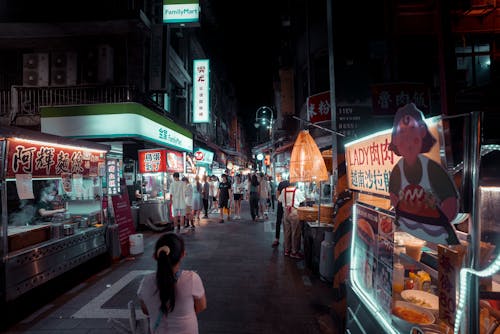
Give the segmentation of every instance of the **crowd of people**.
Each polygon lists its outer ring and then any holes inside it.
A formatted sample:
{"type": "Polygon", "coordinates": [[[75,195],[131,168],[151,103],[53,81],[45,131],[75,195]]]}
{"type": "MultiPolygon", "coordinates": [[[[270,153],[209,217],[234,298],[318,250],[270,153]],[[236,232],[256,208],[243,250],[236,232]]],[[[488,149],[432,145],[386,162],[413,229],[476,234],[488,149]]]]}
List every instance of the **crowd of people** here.
{"type": "Polygon", "coordinates": [[[195,229],[195,223],[199,222],[201,218],[208,218],[209,213],[219,214],[219,223],[232,220],[241,220],[241,201],[249,201],[251,217],[253,221],[268,219],[268,212],[275,209],[276,193],[276,187],[271,177],[263,173],[255,173],[246,175],[238,174],[231,176],[224,174],[219,177],[214,175],[201,177],[197,176],[190,180],[186,177],[181,178],[179,173],[173,173],[173,180],[170,185],[170,190],[172,205],[171,210],[174,221],[174,228],[179,231],[183,228],[195,229]]]}

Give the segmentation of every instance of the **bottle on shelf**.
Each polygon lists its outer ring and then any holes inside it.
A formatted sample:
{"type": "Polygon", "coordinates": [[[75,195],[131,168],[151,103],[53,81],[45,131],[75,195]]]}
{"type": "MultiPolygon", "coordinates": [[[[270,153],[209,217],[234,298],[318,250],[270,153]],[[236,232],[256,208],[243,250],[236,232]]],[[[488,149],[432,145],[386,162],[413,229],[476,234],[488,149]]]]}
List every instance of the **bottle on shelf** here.
{"type": "Polygon", "coordinates": [[[393,291],[396,293],[402,293],[400,292],[404,290],[405,267],[400,262],[396,262],[395,264],[394,262],[393,273],[393,291]]]}

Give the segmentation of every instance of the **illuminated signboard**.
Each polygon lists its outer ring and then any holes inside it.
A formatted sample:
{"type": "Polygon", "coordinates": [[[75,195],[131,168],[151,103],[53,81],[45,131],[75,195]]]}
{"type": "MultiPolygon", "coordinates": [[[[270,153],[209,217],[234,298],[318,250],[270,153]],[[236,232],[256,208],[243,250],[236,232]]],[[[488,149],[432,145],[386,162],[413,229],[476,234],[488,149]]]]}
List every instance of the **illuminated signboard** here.
{"type": "Polygon", "coordinates": [[[163,0],[163,23],[187,23],[198,22],[199,18],[200,10],[199,1],[195,0],[163,0]]]}
{"type": "MultiPolygon", "coordinates": [[[[388,129],[349,143],[345,145],[345,158],[347,170],[348,185],[350,189],[376,194],[383,195],[389,197],[389,180],[392,169],[401,157],[396,155],[389,149],[392,129],[388,129]]],[[[432,148],[429,152],[424,154],[435,161],[440,162],[440,150],[442,141],[441,137],[438,133],[438,129],[441,125],[440,118],[436,117],[425,120],[430,132],[438,142],[432,148]]]]}
{"type": "Polygon", "coordinates": [[[199,59],[193,61],[193,112],[192,123],[209,123],[209,74],[210,70],[209,65],[209,59],[199,59]]]}
{"type": "Polygon", "coordinates": [[[139,158],[139,172],[144,173],[167,172],[166,160],[167,162],[167,151],[164,149],[151,149],[147,150],[138,150],[139,158]]]}
{"type": "Polygon", "coordinates": [[[9,139],[7,150],[7,177],[15,177],[16,174],[30,174],[34,177],[39,177],[60,176],[64,173],[79,174],[86,176],[97,176],[101,165],[104,164],[104,152],[87,150],[83,148],[53,144],[51,143],[17,139],[9,139]]]}
{"type": "Polygon", "coordinates": [[[195,148],[194,151],[194,156],[197,164],[201,163],[204,164],[212,164],[214,157],[214,152],[209,151],[201,148],[195,148]]]}
{"type": "Polygon", "coordinates": [[[171,173],[175,172],[184,173],[185,171],[184,167],[185,165],[185,160],[183,152],[171,151],[167,150],[167,172],[171,172],[171,173]]]}
{"type": "Polygon", "coordinates": [[[86,139],[107,138],[138,138],[166,146],[181,151],[192,152],[193,146],[193,141],[191,132],[171,121],[156,114],[147,108],[137,103],[125,103],[72,106],[43,107],[41,111],[41,132],[67,137],[86,139]]]}

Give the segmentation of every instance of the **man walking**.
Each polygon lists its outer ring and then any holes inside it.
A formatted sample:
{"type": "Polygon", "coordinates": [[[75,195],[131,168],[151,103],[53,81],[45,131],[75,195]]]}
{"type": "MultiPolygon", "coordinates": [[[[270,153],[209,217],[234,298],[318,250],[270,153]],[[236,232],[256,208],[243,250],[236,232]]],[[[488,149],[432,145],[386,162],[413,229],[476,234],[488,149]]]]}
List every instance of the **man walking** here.
{"type": "MultiPolygon", "coordinates": [[[[283,206],[280,200],[278,200],[277,205],[276,227],[275,234],[275,239],[272,244],[272,247],[276,247],[279,245],[280,233],[283,216],[283,206]]],[[[282,191],[284,189],[290,185],[289,181],[286,179],[282,179],[282,181],[280,182],[276,191],[276,197],[279,198],[282,191]]]]}
{"type": "Polygon", "coordinates": [[[186,188],[184,183],[179,178],[180,176],[178,172],[176,172],[172,175],[174,180],[170,186],[171,199],[172,205],[172,216],[174,220],[174,228],[177,227],[177,232],[181,232],[180,231],[181,226],[184,226],[184,217],[186,213],[186,207],[185,194],[186,188]]]}
{"type": "Polygon", "coordinates": [[[284,212],[284,255],[296,259],[303,259],[304,255],[300,252],[301,238],[301,227],[297,209],[301,203],[305,201],[305,197],[300,189],[291,185],[285,188],[284,188],[280,195],[279,200],[282,203],[284,212]]]}

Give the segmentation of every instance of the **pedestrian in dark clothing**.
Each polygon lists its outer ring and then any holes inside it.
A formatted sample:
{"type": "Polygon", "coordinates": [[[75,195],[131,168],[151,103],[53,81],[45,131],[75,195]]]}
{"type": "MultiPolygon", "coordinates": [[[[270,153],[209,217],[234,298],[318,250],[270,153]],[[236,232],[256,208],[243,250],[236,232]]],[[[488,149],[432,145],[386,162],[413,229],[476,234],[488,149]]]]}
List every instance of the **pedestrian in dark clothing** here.
{"type": "Polygon", "coordinates": [[[277,197],[276,194],[276,185],[272,177],[269,177],[270,193],[270,202],[273,213],[275,210],[275,201],[277,197]]]}
{"type": "Polygon", "coordinates": [[[257,177],[254,173],[251,177],[251,180],[249,190],[249,197],[250,211],[252,218],[254,222],[259,213],[259,201],[260,197],[259,190],[259,182],[257,177]]]}
{"type": "MultiPolygon", "coordinates": [[[[272,244],[272,247],[277,247],[279,244],[280,236],[280,232],[283,216],[283,207],[282,202],[278,201],[277,211],[276,222],[275,239],[272,244]]],[[[281,191],[290,185],[289,181],[285,179],[283,179],[279,184],[276,193],[276,198],[279,198],[281,191]]]]}
{"type": "Polygon", "coordinates": [[[230,183],[226,174],[222,174],[221,177],[222,181],[219,184],[219,196],[218,200],[220,212],[220,219],[219,223],[224,223],[224,218],[223,220],[224,212],[225,210],[227,213],[227,221],[231,220],[230,219],[230,206],[229,201],[232,196],[231,184],[230,183]]]}
{"type": "Polygon", "coordinates": [[[208,218],[209,201],[210,185],[208,181],[208,178],[205,174],[203,177],[202,197],[203,206],[204,210],[204,217],[202,218],[208,218]]]}

